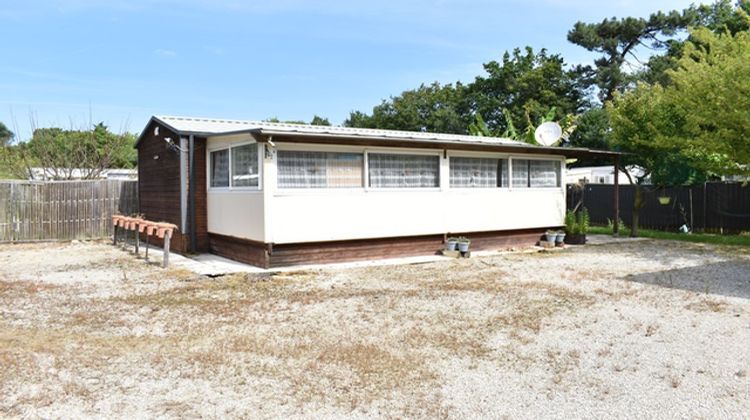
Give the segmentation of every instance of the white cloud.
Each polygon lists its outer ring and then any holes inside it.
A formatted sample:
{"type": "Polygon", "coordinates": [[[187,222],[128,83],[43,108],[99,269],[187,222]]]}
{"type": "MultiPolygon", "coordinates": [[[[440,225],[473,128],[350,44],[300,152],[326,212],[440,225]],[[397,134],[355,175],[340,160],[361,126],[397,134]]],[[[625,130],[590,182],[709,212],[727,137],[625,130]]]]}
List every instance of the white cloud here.
{"type": "Polygon", "coordinates": [[[166,49],[156,49],[155,51],[154,49],[154,54],[160,57],[165,58],[173,58],[177,56],[177,54],[175,51],[166,49]]]}

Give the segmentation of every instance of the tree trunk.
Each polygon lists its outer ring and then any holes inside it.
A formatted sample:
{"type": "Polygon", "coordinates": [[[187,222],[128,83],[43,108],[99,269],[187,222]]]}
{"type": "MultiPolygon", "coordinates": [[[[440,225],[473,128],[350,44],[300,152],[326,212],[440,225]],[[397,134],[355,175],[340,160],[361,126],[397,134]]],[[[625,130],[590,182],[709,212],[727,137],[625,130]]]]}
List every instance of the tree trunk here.
{"type": "Polygon", "coordinates": [[[637,237],[639,232],[639,214],[640,210],[644,205],[644,199],[642,193],[642,187],[638,184],[634,184],[634,197],[632,219],[630,237],[637,237]]]}

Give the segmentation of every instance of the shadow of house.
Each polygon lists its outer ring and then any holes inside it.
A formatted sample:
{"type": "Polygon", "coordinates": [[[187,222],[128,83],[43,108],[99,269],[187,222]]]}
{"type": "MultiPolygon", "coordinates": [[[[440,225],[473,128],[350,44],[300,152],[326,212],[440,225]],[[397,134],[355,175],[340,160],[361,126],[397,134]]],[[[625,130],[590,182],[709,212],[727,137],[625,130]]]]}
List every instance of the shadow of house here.
{"type": "Polygon", "coordinates": [[[750,300],[750,261],[730,260],[690,267],[673,269],[625,276],[623,280],[701,293],[720,295],[727,297],[737,297],[750,300]]]}

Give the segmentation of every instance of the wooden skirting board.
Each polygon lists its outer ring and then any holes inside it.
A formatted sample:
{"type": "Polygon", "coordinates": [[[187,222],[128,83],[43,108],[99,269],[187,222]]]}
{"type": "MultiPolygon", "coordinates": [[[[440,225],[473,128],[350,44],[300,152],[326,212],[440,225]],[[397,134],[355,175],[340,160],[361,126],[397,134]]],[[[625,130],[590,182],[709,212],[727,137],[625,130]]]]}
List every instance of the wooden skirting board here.
{"type": "Polygon", "coordinates": [[[265,268],[327,263],[361,261],[424,255],[438,255],[444,247],[445,236],[463,236],[471,239],[471,250],[499,250],[517,247],[533,246],[538,243],[546,230],[560,227],[484,232],[457,233],[401,237],[307,243],[281,244],[270,244],[213,233],[208,234],[210,252],[230,259],[265,268]]]}

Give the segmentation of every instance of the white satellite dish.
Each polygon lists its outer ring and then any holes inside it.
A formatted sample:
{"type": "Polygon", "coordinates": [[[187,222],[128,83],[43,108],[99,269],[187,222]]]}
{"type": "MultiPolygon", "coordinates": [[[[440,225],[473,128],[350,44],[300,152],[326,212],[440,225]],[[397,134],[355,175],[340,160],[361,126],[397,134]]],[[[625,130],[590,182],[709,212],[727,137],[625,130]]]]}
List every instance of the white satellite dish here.
{"type": "Polygon", "coordinates": [[[547,146],[551,146],[558,142],[562,135],[562,130],[559,124],[555,122],[545,122],[538,127],[535,131],[535,139],[540,145],[547,146]]]}

